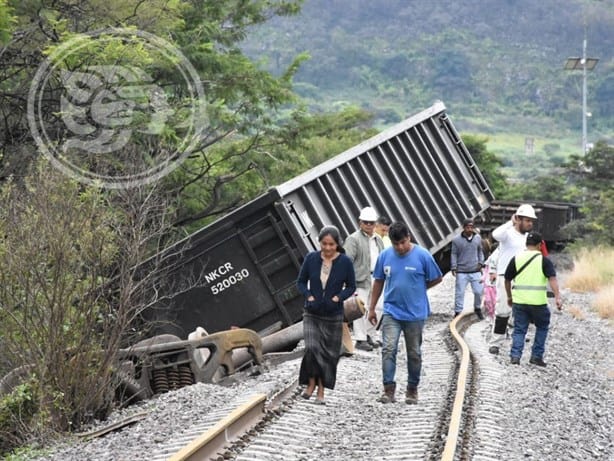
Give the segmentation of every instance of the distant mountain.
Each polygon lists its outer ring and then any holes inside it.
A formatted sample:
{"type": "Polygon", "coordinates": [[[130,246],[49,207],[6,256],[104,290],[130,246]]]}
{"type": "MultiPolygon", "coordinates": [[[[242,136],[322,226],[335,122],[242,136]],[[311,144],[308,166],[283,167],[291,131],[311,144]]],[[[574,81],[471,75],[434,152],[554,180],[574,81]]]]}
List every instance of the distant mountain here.
{"type": "Polygon", "coordinates": [[[591,113],[591,134],[614,141],[614,1],[542,0],[307,0],[299,17],[276,18],[249,36],[243,49],[248,55],[261,60],[272,72],[281,72],[294,55],[307,51],[312,58],[303,64],[295,80],[297,91],[315,108],[326,110],[349,104],[360,105],[376,113],[378,125],[386,126],[404,118],[440,99],[446,104],[459,128],[488,135],[506,132],[528,135],[565,136],[577,138],[581,125],[582,71],[564,71],[563,66],[568,57],[581,56],[586,22],[587,56],[601,59],[596,68],[588,74],[588,106],[591,113]]]}

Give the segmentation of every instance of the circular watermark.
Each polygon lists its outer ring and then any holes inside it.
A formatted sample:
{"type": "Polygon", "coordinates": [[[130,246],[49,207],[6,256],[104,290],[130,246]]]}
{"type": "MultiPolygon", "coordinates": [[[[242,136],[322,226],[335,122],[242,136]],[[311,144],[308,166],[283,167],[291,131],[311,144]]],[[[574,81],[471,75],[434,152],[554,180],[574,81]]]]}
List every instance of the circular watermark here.
{"type": "Polygon", "coordinates": [[[39,67],[30,86],[27,115],[31,132],[39,149],[56,168],[79,181],[114,189],[130,188],[154,182],[173,171],[201,142],[205,126],[204,93],[200,79],[194,67],[180,51],[168,42],[150,33],[132,29],[106,29],[74,37],[55,48],[39,67]]]}

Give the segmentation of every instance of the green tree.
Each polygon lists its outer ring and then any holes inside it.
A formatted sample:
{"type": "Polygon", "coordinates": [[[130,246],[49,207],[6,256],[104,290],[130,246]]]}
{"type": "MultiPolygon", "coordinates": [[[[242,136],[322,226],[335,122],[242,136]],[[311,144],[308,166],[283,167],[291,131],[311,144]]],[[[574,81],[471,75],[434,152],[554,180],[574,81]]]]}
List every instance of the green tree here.
{"type": "Polygon", "coordinates": [[[538,176],[525,182],[512,184],[508,186],[507,199],[530,201],[546,201],[561,202],[571,200],[570,195],[569,186],[564,176],[560,174],[548,174],[550,175],[538,176]]]}
{"type": "MultiPolygon", "coordinates": [[[[187,188],[195,188],[187,193],[192,199],[183,201],[184,208],[177,221],[180,226],[187,226],[189,232],[196,230],[216,217],[209,206],[213,203],[226,203],[229,207],[221,211],[229,211],[262,193],[270,187],[278,185],[331,158],[375,134],[375,129],[369,128],[372,115],[357,107],[347,107],[336,113],[312,114],[302,111],[293,111],[286,120],[281,122],[277,130],[269,130],[268,136],[252,148],[249,156],[236,156],[240,159],[234,169],[235,175],[242,175],[228,188],[224,188],[223,184],[207,189],[217,191],[220,196],[214,200],[197,184],[188,184],[187,188]],[[247,157],[252,161],[246,166],[238,167],[247,157]]],[[[233,147],[240,152],[247,149],[249,140],[234,142],[233,147]]],[[[203,161],[201,157],[188,160],[190,170],[196,167],[191,163],[203,161]]],[[[182,169],[175,174],[179,175],[184,174],[182,169]]],[[[177,182],[187,184],[183,178],[177,182]]],[[[218,181],[223,181],[225,177],[218,177],[218,181]]]]}
{"type": "Polygon", "coordinates": [[[578,224],[577,237],[582,240],[592,245],[596,243],[614,244],[614,235],[612,231],[612,212],[614,208],[614,193],[612,193],[612,184],[614,184],[614,147],[609,146],[607,142],[600,140],[594,146],[585,156],[574,155],[566,165],[568,175],[573,182],[578,199],[582,207],[583,217],[582,222],[578,224]]]}
{"type": "MultiPolygon", "coordinates": [[[[64,78],[51,79],[38,108],[49,135],[48,144],[61,147],[64,158],[71,153],[70,160],[83,171],[94,169],[101,175],[131,175],[149,165],[166,162],[176,152],[181,155],[189,115],[195,112],[195,133],[190,148],[192,162],[186,162],[181,174],[164,183],[168,196],[177,198],[172,209],[182,214],[182,202],[202,203],[200,214],[216,215],[237,205],[237,199],[226,191],[258,162],[259,146],[275,133],[283,115],[296,100],[291,88],[292,77],[307,55],[298,55],[278,78],[263,70],[242,54],[239,45],[251,28],[278,15],[296,14],[302,0],[216,0],[152,1],[88,0],[75,7],[74,2],[28,0],[15,7],[16,22],[13,28],[13,37],[0,54],[0,89],[0,117],[4,118],[0,130],[0,179],[23,174],[38,151],[29,131],[25,104],[34,74],[44,58],[70,40],[78,40],[81,47],[54,69],[61,75],[90,75],[92,67],[113,66],[120,69],[138,68],[151,77],[157,89],[162,90],[171,109],[151,114],[156,102],[156,91],[137,94],[134,100],[146,109],[132,110],[128,127],[134,135],[121,147],[106,155],[83,155],[80,145],[71,151],[66,150],[68,134],[66,117],[78,118],[83,106],[68,110],[60,105],[66,84],[64,78]],[[181,51],[195,69],[204,90],[202,96],[187,92],[185,77],[169,59],[162,63],[163,50],[132,45],[119,38],[114,41],[83,37],[83,33],[113,26],[158,34],[181,51]],[[162,122],[154,115],[168,115],[162,122]]],[[[110,89],[108,79],[101,87],[90,91],[92,98],[110,89]]],[[[81,126],[98,135],[90,118],[82,121],[81,126]]],[[[135,91],[129,84],[125,91],[135,91]]]]}
{"type": "Polygon", "coordinates": [[[603,73],[606,77],[602,80],[601,80],[595,89],[595,93],[594,97],[596,101],[600,101],[597,107],[599,119],[610,120],[614,117],[614,63],[605,63],[604,65],[608,67],[603,73]]]}
{"type": "Polygon", "coordinates": [[[467,56],[462,52],[458,50],[443,50],[433,58],[433,84],[439,93],[447,100],[458,99],[462,95],[470,94],[473,89],[471,70],[471,66],[466,64],[469,60],[467,56]]]}
{"type": "MultiPolygon", "coordinates": [[[[120,346],[134,343],[130,328],[145,307],[160,301],[146,274],[135,274],[135,267],[177,236],[168,229],[185,208],[212,216],[246,198],[234,194],[234,183],[246,179],[237,190],[246,189],[250,194],[262,187],[250,176],[260,162],[265,173],[270,175],[263,158],[272,158],[264,150],[292,138],[294,96],[291,90],[292,76],[305,56],[299,56],[280,77],[272,76],[244,57],[237,46],[251,27],[278,14],[297,13],[301,0],[191,0],[187,1],[91,0],[82,2],[41,0],[0,2],[0,12],[12,12],[15,22],[0,21],[0,32],[9,27],[10,38],[0,49],[0,185],[2,189],[0,212],[0,315],[3,322],[2,346],[8,367],[17,367],[35,379],[30,386],[35,412],[31,427],[24,429],[22,441],[31,438],[26,429],[73,430],[92,417],[103,416],[110,410],[116,383],[112,372],[120,346]],[[184,108],[196,107],[199,121],[207,121],[190,156],[176,173],[148,187],[138,187],[112,192],[78,183],[38,160],[35,143],[29,131],[25,105],[32,80],[41,61],[72,38],[83,46],[66,60],[57,71],[78,71],[92,65],[142,66],[175,105],[176,122],[163,125],[160,137],[151,136],[143,127],[160,128],[146,111],[135,111],[130,126],[138,133],[123,147],[107,157],[83,156],[76,160],[79,167],[96,163],[102,173],[131,173],[133,168],[154,161],[180,144],[184,108]],[[129,45],[120,40],[106,44],[79,34],[110,26],[131,28],[161,35],[184,53],[193,64],[205,89],[202,100],[189,95],[172,63],[160,64],[158,50],[129,45]]],[[[79,114],[60,110],[62,79],[52,79],[39,108],[48,124],[49,143],[59,146],[67,139],[61,116],[79,114]]],[[[153,103],[154,93],[138,93],[134,100],[145,105],[153,103]]],[[[158,255],[149,259],[155,273],[158,255]]]]}
{"type": "Polygon", "coordinates": [[[224,214],[242,204],[262,191],[256,169],[262,173],[269,161],[268,147],[284,137],[284,120],[292,113],[296,98],[292,90],[292,78],[307,54],[298,55],[277,78],[261,68],[241,52],[239,45],[251,28],[277,15],[287,15],[298,13],[301,1],[261,0],[248,2],[232,0],[223,1],[207,0],[191,3],[182,11],[183,26],[173,31],[176,43],[203,78],[205,101],[201,103],[206,114],[206,123],[199,143],[179,170],[164,180],[168,196],[176,196],[177,225],[182,225],[224,214]]]}
{"type": "Polygon", "coordinates": [[[594,207],[590,207],[591,215],[593,219],[588,226],[593,236],[597,239],[593,241],[587,239],[587,243],[592,245],[601,243],[610,246],[614,246],[614,234],[611,229],[614,229],[614,189],[610,189],[601,191],[598,198],[598,202],[599,206],[594,207]]]}
{"type": "Polygon", "coordinates": [[[487,149],[487,145],[488,138],[470,134],[466,134],[461,136],[465,145],[484,176],[494,196],[500,199],[505,198],[507,193],[507,185],[506,178],[501,170],[503,163],[501,159],[495,154],[487,149]]]}
{"type": "Polygon", "coordinates": [[[12,23],[15,19],[11,14],[12,10],[7,3],[7,0],[0,0],[0,46],[9,41],[12,23]]]}
{"type": "MultiPolygon", "coordinates": [[[[77,4],[71,1],[27,0],[23,1],[7,0],[13,15],[9,27],[10,39],[3,42],[0,51],[0,160],[0,181],[14,174],[22,176],[38,152],[27,119],[28,97],[36,72],[50,53],[68,40],[86,32],[112,27],[130,27],[155,33],[167,32],[182,22],[181,12],[186,3],[182,1],[153,0],[145,3],[137,0],[88,0],[77,4]]],[[[63,70],[78,71],[87,65],[104,65],[119,57],[119,65],[136,56],[146,63],[147,53],[121,44],[119,40],[109,48],[90,43],[79,53],[74,54],[64,68],[57,68],[58,72],[63,70]]],[[[61,124],[59,104],[61,82],[53,75],[39,107],[40,118],[47,122],[47,142],[51,145],[60,145],[66,135],[66,127],[61,124]]]]}
{"type": "Polygon", "coordinates": [[[610,189],[614,181],[614,147],[608,145],[606,141],[600,140],[589,150],[585,156],[572,155],[566,165],[567,171],[571,178],[575,180],[579,186],[587,189],[588,194],[598,194],[600,191],[610,189]]]}

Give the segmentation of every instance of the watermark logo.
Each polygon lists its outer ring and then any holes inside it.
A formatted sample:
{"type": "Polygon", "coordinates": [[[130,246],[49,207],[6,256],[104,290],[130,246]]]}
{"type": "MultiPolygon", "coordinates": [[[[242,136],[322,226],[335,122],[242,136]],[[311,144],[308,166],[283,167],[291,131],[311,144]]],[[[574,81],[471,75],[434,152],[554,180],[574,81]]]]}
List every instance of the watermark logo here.
{"type": "Polygon", "coordinates": [[[134,187],[153,182],[170,173],[201,143],[206,124],[203,107],[204,93],[197,71],[181,52],[165,40],[148,33],[131,29],[107,29],[73,38],[57,47],[39,67],[31,85],[28,100],[28,118],[30,129],[39,149],[56,168],[82,182],[115,189],[134,187]]]}

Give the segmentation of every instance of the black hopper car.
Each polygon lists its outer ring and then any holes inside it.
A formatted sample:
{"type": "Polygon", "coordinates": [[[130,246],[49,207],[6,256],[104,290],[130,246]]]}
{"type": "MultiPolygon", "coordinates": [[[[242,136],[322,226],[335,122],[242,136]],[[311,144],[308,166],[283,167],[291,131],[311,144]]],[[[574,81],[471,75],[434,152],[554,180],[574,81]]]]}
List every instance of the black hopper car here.
{"type": "Polygon", "coordinates": [[[492,230],[511,219],[519,206],[524,203],[532,205],[538,218],[535,225],[535,230],[541,233],[545,240],[549,251],[561,251],[571,239],[563,233],[564,227],[580,217],[579,205],[573,203],[563,202],[533,201],[505,201],[493,200],[489,209],[485,212],[479,225],[482,236],[488,236],[492,230]]]}
{"type": "Polygon", "coordinates": [[[379,214],[408,223],[416,242],[429,250],[445,272],[449,266],[449,248],[451,240],[461,229],[464,218],[480,216],[489,208],[494,197],[447,114],[443,102],[436,102],[433,106],[415,115],[281,185],[274,187],[255,199],[191,235],[168,250],[178,253],[164,269],[167,286],[179,286],[187,280],[194,281],[175,293],[161,293],[160,302],[144,314],[158,325],[157,334],[171,334],[184,338],[198,326],[211,333],[238,327],[260,332],[276,325],[286,327],[302,320],[303,299],[294,286],[302,260],[308,252],[320,248],[316,237],[322,226],[332,224],[339,228],[343,238],[357,229],[357,217],[361,208],[372,205],[379,214]]]}

